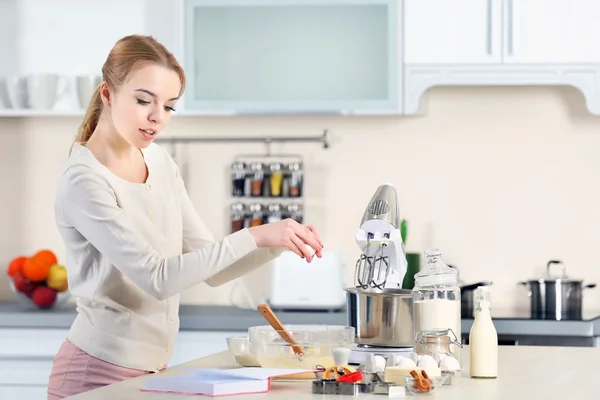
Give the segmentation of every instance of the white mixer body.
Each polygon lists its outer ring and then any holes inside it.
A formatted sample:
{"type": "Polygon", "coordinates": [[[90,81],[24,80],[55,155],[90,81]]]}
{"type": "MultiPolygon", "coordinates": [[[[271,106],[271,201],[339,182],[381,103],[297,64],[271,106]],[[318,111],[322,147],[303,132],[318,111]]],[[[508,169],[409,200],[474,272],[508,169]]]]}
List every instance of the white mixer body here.
{"type": "Polygon", "coordinates": [[[369,287],[386,288],[401,288],[403,279],[407,269],[407,262],[404,251],[404,247],[400,231],[399,210],[396,189],[391,185],[385,184],[379,186],[363,215],[360,227],[356,233],[356,241],[362,255],[357,264],[357,284],[364,289],[369,287]]]}
{"type": "MultiPolygon", "coordinates": [[[[389,257],[389,273],[384,288],[400,288],[408,266],[404,251],[400,230],[395,228],[387,222],[382,220],[368,220],[356,231],[356,242],[362,253],[369,257],[385,256],[389,257]],[[372,238],[368,239],[368,233],[372,233],[372,238]]],[[[377,263],[373,266],[377,269],[373,271],[375,276],[382,272],[378,270],[386,267],[385,263],[377,263]]]]}

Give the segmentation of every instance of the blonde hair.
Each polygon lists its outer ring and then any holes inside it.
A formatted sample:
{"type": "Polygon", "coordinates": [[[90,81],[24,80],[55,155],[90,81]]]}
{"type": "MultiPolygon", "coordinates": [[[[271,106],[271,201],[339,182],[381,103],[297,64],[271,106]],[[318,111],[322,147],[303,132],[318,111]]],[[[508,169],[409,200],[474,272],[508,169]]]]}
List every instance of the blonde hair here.
{"type": "MultiPolygon", "coordinates": [[[[102,68],[102,77],[109,87],[116,88],[123,84],[132,71],[143,64],[154,63],[171,69],[178,74],[181,82],[181,89],[179,95],[181,96],[185,87],[185,75],[183,69],[173,55],[166,47],[150,36],[134,35],[129,35],[118,40],[110,52],[102,68]]],[[[94,92],[88,106],[86,113],[78,131],[75,142],[86,143],[92,135],[98,123],[103,107],[100,84],[94,92]]]]}

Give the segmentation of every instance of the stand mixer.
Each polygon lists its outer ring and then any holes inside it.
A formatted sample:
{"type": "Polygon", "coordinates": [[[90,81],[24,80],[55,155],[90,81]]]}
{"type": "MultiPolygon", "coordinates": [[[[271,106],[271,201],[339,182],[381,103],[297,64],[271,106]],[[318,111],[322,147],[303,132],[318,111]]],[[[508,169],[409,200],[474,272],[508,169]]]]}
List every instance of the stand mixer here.
{"type": "Polygon", "coordinates": [[[363,215],[360,227],[356,234],[356,241],[362,253],[356,264],[356,286],[363,289],[374,288],[378,289],[391,288],[400,288],[407,269],[407,263],[400,231],[399,207],[395,188],[387,183],[377,189],[363,215]]]}
{"type": "Polygon", "coordinates": [[[392,354],[404,354],[412,352],[413,336],[412,291],[402,289],[402,283],[407,270],[407,262],[400,230],[400,217],[397,193],[391,184],[381,184],[372,197],[363,215],[360,226],[356,233],[356,242],[362,253],[356,263],[355,286],[345,289],[346,294],[348,325],[354,327],[356,332],[355,347],[350,358],[350,363],[362,363],[368,353],[386,357],[392,354]]]}

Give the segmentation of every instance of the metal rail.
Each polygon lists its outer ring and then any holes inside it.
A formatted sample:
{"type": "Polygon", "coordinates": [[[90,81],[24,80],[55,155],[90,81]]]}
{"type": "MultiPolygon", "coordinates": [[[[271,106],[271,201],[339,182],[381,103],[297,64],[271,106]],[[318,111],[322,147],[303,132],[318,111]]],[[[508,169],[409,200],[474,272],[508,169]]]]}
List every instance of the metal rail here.
{"type": "Polygon", "coordinates": [[[329,148],[328,135],[328,131],[326,128],[321,136],[287,136],[274,137],[270,136],[260,137],[229,137],[225,136],[219,137],[167,137],[157,138],[155,142],[172,144],[181,143],[206,143],[229,142],[260,142],[265,143],[268,147],[271,143],[278,142],[313,142],[322,143],[324,149],[329,148]]]}

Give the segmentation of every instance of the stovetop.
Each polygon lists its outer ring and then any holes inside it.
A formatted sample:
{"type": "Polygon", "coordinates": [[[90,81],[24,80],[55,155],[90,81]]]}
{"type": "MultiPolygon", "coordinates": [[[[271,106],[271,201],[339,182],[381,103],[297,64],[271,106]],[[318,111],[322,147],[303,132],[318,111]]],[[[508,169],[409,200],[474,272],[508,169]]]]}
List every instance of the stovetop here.
{"type": "MultiPolygon", "coordinates": [[[[494,320],[517,320],[540,321],[553,321],[557,322],[568,321],[578,321],[589,322],[597,320],[600,320],[600,310],[592,310],[582,311],[582,319],[566,319],[559,321],[552,319],[547,319],[532,317],[529,309],[518,310],[492,310],[491,315],[494,320]]],[[[463,315],[461,319],[472,320],[473,316],[463,315]]]]}

